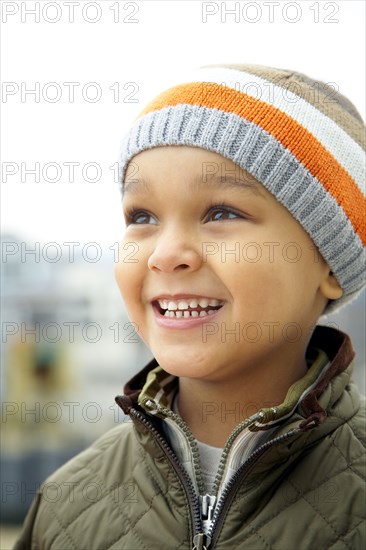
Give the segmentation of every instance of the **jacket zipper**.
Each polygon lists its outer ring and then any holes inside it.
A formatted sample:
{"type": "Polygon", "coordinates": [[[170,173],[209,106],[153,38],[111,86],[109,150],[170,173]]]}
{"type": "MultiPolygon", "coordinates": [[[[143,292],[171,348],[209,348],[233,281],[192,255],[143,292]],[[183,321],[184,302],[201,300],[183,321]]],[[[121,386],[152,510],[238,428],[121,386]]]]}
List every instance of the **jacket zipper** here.
{"type": "MultiPolygon", "coordinates": [[[[297,428],[266,442],[254,451],[231,478],[221,495],[215,507],[216,496],[205,495],[201,498],[202,502],[200,507],[200,500],[197,496],[192,482],[186,470],[182,467],[173,451],[167,443],[165,439],[147,418],[144,414],[131,407],[129,414],[133,416],[150,430],[168,456],[186,491],[191,510],[194,525],[193,542],[192,550],[202,550],[213,549],[219,533],[217,529],[221,524],[225,516],[224,513],[229,507],[234,493],[233,488],[240,478],[244,479],[246,471],[257,459],[276,443],[285,441],[302,431],[297,428]],[[207,515],[210,522],[208,533],[203,533],[202,515],[207,515]]],[[[214,486],[216,493],[224,472],[227,456],[232,443],[240,431],[260,418],[264,414],[259,412],[240,424],[231,435],[224,448],[214,486]]],[[[198,448],[193,436],[183,420],[170,410],[157,406],[152,400],[147,406],[154,404],[156,408],[175,420],[187,436],[192,450],[194,449],[199,453],[198,448]]],[[[195,452],[194,459],[194,468],[198,484],[203,485],[200,469],[198,469],[197,457],[195,452]]]]}
{"type": "Polygon", "coordinates": [[[161,414],[169,418],[173,419],[186,436],[192,452],[194,473],[196,479],[200,502],[201,517],[203,532],[207,537],[208,533],[208,527],[212,524],[215,507],[218,503],[218,494],[221,482],[224,474],[228,456],[233,443],[238,435],[246,428],[263,419],[264,413],[259,411],[239,424],[230,435],[222,452],[211,495],[205,493],[205,489],[202,476],[198,446],[196,441],[191,431],[182,418],[171,410],[156,403],[152,399],[148,399],[143,403],[152,411],[157,411],[161,414]]]}
{"type": "Polygon", "coordinates": [[[202,506],[207,509],[208,514],[216,500],[217,494],[224,473],[228,455],[234,441],[241,431],[264,417],[264,413],[260,411],[250,417],[239,424],[231,434],[223,449],[213,487],[213,495],[204,495],[205,491],[200,464],[199,452],[197,443],[191,431],[182,418],[171,410],[156,403],[151,399],[144,400],[144,405],[149,408],[151,412],[156,411],[165,416],[174,420],[175,422],[185,435],[190,446],[193,458],[193,465],[199,494],[203,496],[202,506]]]}

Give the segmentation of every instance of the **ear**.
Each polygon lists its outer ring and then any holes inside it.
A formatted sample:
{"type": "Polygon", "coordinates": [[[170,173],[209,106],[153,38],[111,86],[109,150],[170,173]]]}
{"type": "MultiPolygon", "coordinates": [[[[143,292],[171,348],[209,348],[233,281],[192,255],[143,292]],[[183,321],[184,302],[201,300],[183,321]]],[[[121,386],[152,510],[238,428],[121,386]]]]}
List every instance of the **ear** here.
{"type": "Polygon", "coordinates": [[[319,288],[324,297],[331,300],[335,300],[340,298],[343,294],[343,290],[335,277],[331,271],[328,271],[328,274],[326,275],[321,283],[319,288]]]}

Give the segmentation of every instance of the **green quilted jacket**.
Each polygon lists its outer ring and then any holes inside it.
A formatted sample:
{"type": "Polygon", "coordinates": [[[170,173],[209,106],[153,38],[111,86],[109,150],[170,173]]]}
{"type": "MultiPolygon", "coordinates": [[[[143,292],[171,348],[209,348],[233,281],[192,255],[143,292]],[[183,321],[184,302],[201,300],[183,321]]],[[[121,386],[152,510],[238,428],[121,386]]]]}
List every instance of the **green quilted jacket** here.
{"type": "Polygon", "coordinates": [[[188,550],[194,549],[223,550],[241,549],[256,550],[362,550],[366,549],[365,516],[365,412],[358,392],[351,379],[353,352],[348,335],[327,327],[316,327],[308,348],[320,350],[327,360],[317,360],[307,375],[290,389],[283,404],[276,409],[263,409],[239,426],[225,450],[216,495],[200,495],[200,477],[194,438],[169,407],[169,392],[178,381],[159,368],[154,360],[125,386],[124,395],[115,399],[128,416],[128,420],[108,432],[90,447],[67,463],[46,480],[29,511],[15,549],[62,550],[124,549],[129,550],[188,550]],[[254,431],[275,428],[266,442],[256,447],[230,478],[225,477],[226,464],[230,459],[230,445],[239,438],[244,426],[254,431]],[[169,442],[164,425],[167,418],[186,439],[195,473],[193,477],[179,461],[169,442]]]}

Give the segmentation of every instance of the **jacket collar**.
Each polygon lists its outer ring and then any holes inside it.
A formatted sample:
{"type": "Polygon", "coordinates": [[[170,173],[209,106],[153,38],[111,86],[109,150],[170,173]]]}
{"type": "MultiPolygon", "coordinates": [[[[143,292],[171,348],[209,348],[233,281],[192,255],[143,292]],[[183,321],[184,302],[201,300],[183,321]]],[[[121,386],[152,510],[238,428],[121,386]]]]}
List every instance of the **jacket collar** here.
{"type": "MultiPolygon", "coordinates": [[[[317,350],[317,359],[304,378],[298,381],[291,387],[283,404],[277,409],[265,409],[261,422],[262,426],[257,425],[257,429],[264,429],[273,426],[277,419],[282,419],[292,412],[295,404],[298,408],[302,418],[300,428],[304,431],[323,423],[327,415],[326,411],[341,394],[350,376],[342,377],[343,383],[337,384],[338,392],[332,392],[328,399],[320,399],[330,382],[349,367],[354,356],[354,351],[349,336],[342,332],[331,327],[317,326],[314,331],[308,346],[309,354],[317,350]]],[[[149,364],[125,384],[123,396],[116,397],[116,402],[127,415],[132,407],[142,405],[145,397],[152,397],[165,407],[169,407],[178,385],[178,378],[166,373],[159,365],[154,358],[149,364]]]]}

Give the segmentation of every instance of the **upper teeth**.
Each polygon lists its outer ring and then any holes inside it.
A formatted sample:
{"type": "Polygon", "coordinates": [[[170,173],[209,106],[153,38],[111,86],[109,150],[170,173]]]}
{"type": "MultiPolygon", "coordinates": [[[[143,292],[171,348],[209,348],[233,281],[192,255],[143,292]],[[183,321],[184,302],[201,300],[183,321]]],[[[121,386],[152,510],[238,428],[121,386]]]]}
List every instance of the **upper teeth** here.
{"type": "Polygon", "coordinates": [[[179,300],[180,301],[165,300],[158,300],[159,305],[163,309],[167,309],[171,311],[180,310],[186,310],[189,308],[196,308],[199,306],[203,308],[208,308],[206,307],[210,306],[214,307],[223,304],[216,299],[199,298],[201,299],[179,300]]]}

